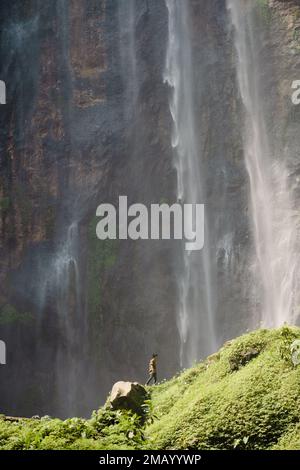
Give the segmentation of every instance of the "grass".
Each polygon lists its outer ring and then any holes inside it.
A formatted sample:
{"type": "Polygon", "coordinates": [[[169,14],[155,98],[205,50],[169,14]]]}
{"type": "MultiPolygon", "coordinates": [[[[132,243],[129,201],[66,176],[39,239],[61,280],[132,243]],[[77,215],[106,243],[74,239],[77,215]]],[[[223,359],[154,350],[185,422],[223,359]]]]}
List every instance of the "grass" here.
{"type": "Polygon", "coordinates": [[[154,387],[149,387],[151,398],[146,421],[141,420],[137,415],[123,411],[116,412],[104,407],[94,412],[90,420],[75,418],[64,421],[48,418],[23,420],[15,422],[6,421],[4,417],[0,418],[0,448],[5,449],[247,449],[300,449],[300,366],[294,366],[291,360],[290,345],[296,338],[300,338],[300,328],[286,326],[277,330],[262,329],[242,336],[224,345],[219,352],[190,369],[183,371],[175,377],[154,387]]]}
{"type": "MultiPolygon", "coordinates": [[[[200,449],[232,449],[236,448],[255,449],[269,449],[277,445],[286,433],[295,432],[295,423],[299,422],[300,398],[299,390],[300,376],[300,369],[294,367],[291,361],[289,348],[294,338],[300,337],[300,329],[286,327],[280,330],[262,330],[243,336],[224,346],[212,362],[208,362],[186,372],[174,380],[154,390],[152,397],[154,407],[160,419],[148,429],[150,448],[168,449],[172,448],[179,449],[195,448],[200,449]],[[257,349],[260,353],[243,365],[246,351],[257,349]],[[240,363],[240,367],[233,372],[231,362],[240,363]]],[[[294,439],[294,445],[300,447],[300,435],[294,439]]]]}

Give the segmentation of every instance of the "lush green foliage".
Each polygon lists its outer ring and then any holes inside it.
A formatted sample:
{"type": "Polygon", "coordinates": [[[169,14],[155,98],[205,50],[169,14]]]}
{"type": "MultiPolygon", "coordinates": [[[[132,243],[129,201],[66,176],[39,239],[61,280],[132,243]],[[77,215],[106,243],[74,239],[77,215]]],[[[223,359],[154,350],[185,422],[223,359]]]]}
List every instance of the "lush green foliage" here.
{"type": "Polygon", "coordinates": [[[11,422],[5,420],[5,416],[0,418],[0,448],[9,450],[48,449],[133,449],[142,447],[145,438],[143,432],[144,426],[141,422],[141,418],[135,414],[125,411],[112,411],[104,408],[93,412],[91,419],[87,420],[79,418],[73,418],[63,421],[46,417],[39,419],[24,419],[11,422]]]}
{"type": "Polygon", "coordinates": [[[46,417],[39,419],[24,419],[12,422],[0,417],[0,448],[5,449],[168,449],[300,449],[300,365],[295,367],[291,360],[290,346],[294,339],[300,338],[300,329],[284,327],[278,330],[259,330],[226,343],[220,351],[194,367],[179,374],[171,380],[149,388],[151,392],[151,400],[145,404],[145,419],[127,411],[111,411],[106,407],[94,412],[89,420],[74,418],[63,421],[46,417]]]}
{"type": "Polygon", "coordinates": [[[294,339],[300,336],[299,328],[283,328],[275,331],[261,330],[243,336],[224,345],[219,354],[211,357],[206,362],[183,374],[176,379],[158,387],[153,392],[152,398],[160,421],[152,425],[148,430],[149,439],[148,446],[155,448],[180,448],[225,449],[243,448],[248,449],[266,449],[278,446],[284,447],[289,440],[286,435],[292,435],[294,448],[300,448],[300,436],[296,431],[299,420],[300,400],[300,366],[294,367],[291,360],[290,346],[294,339]],[[247,354],[254,351],[259,354],[247,354]],[[238,366],[233,368],[232,364],[238,366]]]}

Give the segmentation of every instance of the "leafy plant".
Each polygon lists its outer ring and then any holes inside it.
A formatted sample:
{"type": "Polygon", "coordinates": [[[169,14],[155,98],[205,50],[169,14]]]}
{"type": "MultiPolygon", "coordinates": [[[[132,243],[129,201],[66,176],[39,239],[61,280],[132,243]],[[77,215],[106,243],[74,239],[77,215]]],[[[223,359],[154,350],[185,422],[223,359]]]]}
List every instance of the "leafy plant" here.
{"type": "Polygon", "coordinates": [[[217,355],[197,365],[154,387],[149,390],[151,398],[144,403],[144,412],[143,417],[126,410],[115,411],[105,406],[93,412],[90,419],[71,418],[64,421],[47,417],[40,419],[21,419],[12,422],[0,415],[0,449],[101,449],[105,450],[124,449],[258,449],[300,449],[299,417],[300,401],[299,387],[300,377],[300,367],[291,366],[290,345],[293,340],[300,337],[300,328],[286,326],[277,330],[259,330],[242,336],[225,344],[217,355]],[[259,352],[251,360],[239,362],[239,367],[233,373],[229,365],[229,358],[243,358],[243,352],[255,349],[259,352]]]}
{"type": "Polygon", "coordinates": [[[290,350],[292,342],[294,341],[297,336],[286,326],[285,326],[281,328],[280,333],[282,340],[279,345],[278,348],[281,359],[285,361],[288,364],[292,366],[291,354],[291,350],[290,350]]]}

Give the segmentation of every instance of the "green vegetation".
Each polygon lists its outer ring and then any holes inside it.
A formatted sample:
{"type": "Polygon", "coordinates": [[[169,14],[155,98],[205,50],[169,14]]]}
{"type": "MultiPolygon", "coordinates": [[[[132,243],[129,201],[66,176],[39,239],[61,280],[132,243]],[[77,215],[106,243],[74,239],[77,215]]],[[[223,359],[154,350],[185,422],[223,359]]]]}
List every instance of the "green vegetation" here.
{"type": "Polygon", "coordinates": [[[295,448],[300,449],[300,433],[297,438],[296,426],[299,422],[300,398],[300,367],[294,367],[291,361],[290,346],[293,340],[300,337],[300,328],[283,328],[279,330],[261,330],[243,336],[225,345],[218,354],[173,380],[158,387],[153,391],[152,399],[160,421],[149,428],[149,447],[168,449],[172,448],[227,449],[241,448],[246,449],[270,449],[279,445],[283,446],[288,439],[286,435],[292,434],[295,448]]]}
{"type": "Polygon", "coordinates": [[[0,198],[0,214],[4,214],[9,210],[11,203],[10,198],[8,197],[4,197],[0,198]]]}
{"type": "Polygon", "coordinates": [[[88,304],[89,313],[92,318],[96,318],[99,314],[101,305],[102,289],[103,287],[101,282],[103,277],[103,273],[114,265],[117,258],[118,240],[107,240],[103,241],[98,239],[96,235],[96,227],[98,220],[95,216],[89,224],[88,233],[88,261],[87,270],[88,304]]]}
{"type": "Polygon", "coordinates": [[[147,416],[146,420],[126,411],[112,411],[106,407],[94,412],[89,420],[75,418],[64,421],[47,417],[40,419],[25,419],[11,422],[0,416],[0,448],[5,449],[201,449],[300,449],[300,365],[295,367],[291,362],[290,346],[294,339],[300,338],[300,328],[284,327],[278,330],[258,330],[226,343],[217,354],[212,355],[203,362],[171,379],[149,389],[151,393],[151,403],[147,403],[147,416]]]}
{"type": "Polygon", "coordinates": [[[268,25],[270,25],[272,18],[272,13],[271,9],[269,5],[269,0],[256,0],[258,7],[260,16],[261,16],[264,22],[268,25]]]}
{"type": "Polygon", "coordinates": [[[148,422],[153,422],[146,405],[145,418],[127,411],[112,411],[106,408],[101,409],[93,412],[91,419],[87,420],[79,418],[72,418],[64,421],[57,419],[52,419],[46,416],[40,419],[22,419],[12,420],[0,415],[0,449],[7,450],[24,450],[37,449],[42,450],[51,449],[55,450],[70,449],[78,450],[81,449],[121,449],[128,450],[142,448],[144,444],[145,440],[144,430],[148,422]]]}
{"type": "Polygon", "coordinates": [[[34,317],[31,313],[26,312],[22,313],[18,312],[12,305],[8,304],[7,304],[0,308],[0,325],[3,325],[14,324],[18,322],[25,324],[26,324],[32,321],[34,317]]]}

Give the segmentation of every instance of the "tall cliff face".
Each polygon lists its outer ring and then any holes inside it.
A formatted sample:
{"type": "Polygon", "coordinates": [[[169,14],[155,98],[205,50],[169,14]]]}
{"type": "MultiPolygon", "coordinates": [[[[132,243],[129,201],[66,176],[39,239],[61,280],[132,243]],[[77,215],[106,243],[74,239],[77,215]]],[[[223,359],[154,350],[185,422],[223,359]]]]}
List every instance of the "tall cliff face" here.
{"type": "Polygon", "coordinates": [[[128,195],[128,201],[149,203],[173,199],[175,181],[168,138],[169,116],[166,91],[162,81],[167,16],[164,1],[149,5],[147,1],[127,2],[59,0],[54,2],[2,2],[1,77],[7,84],[9,104],[1,109],[1,337],[6,341],[8,350],[7,365],[3,370],[1,405],[7,412],[29,414],[38,412],[64,415],[87,412],[104,399],[113,381],[123,373],[130,379],[144,379],[148,356],[163,343],[165,352],[161,360],[161,375],[174,372],[179,364],[175,352],[178,338],[174,315],[176,296],[172,274],[170,244],[132,242],[108,243],[97,241],[95,231],[95,208],[102,202],[117,203],[119,195],[128,195]]]}
{"type": "MultiPolygon", "coordinates": [[[[103,401],[112,383],[118,378],[144,381],[148,357],[155,349],[159,354],[159,375],[168,377],[178,370],[180,362],[179,282],[183,264],[181,244],[176,241],[98,241],[95,232],[95,209],[103,201],[117,205],[119,195],[128,195],[128,203],[175,203],[179,194],[171,139],[174,125],[170,111],[172,90],[164,80],[170,19],[165,0],[95,0],[11,1],[3,0],[0,7],[1,25],[0,78],[7,83],[7,105],[1,106],[0,231],[1,266],[0,273],[0,337],[7,343],[7,365],[1,368],[1,411],[12,414],[51,414],[61,415],[86,414],[103,401]]],[[[242,123],[243,109],[238,88],[233,30],[224,0],[188,0],[187,5],[188,29],[185,33],[190,41],[193,113],[203,185],[202,192],[209,231],[206,247],[211,266],[210,283],[213,288],[213,325],[217,344],[258,322],[253,313],[260,304],[253,293],[253,273],[251,263],[254,242],[249,219],[249,181],[244,158],[242,123]]],[[[272,124],[267,123],[274,131],[274,149],[284,149],[296,185],[298,172],[298,109],[290,104],[290,84],[299,69],[299,52],[297,38],[297,2],[257,2],[258,28],[264,39],[259,52],[272,124]]],[[[196,327],[197,359],[211,351],[202,323],[196,327]]],[[[205,291],[199,278],[199,312],[204,311],[205,291]]]]}

